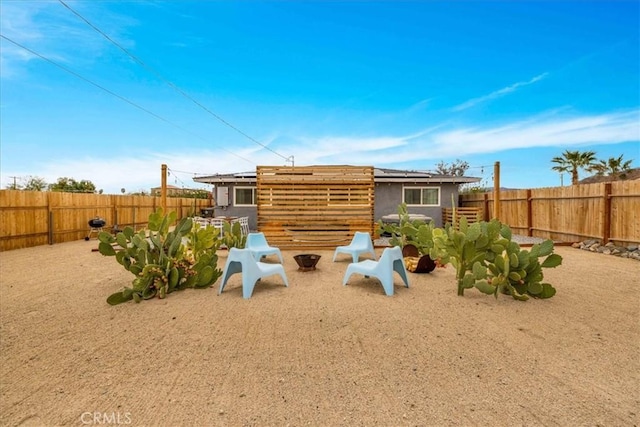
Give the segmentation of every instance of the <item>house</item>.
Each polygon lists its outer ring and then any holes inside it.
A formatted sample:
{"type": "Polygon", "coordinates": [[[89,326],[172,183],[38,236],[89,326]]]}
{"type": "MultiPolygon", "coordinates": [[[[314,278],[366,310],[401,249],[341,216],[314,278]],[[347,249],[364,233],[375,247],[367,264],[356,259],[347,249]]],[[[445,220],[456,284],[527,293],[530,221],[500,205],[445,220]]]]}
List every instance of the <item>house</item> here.
{"type": "MultiPolygon", "coordinates": [[[[460,184],[475,183],[479,182],[480,178],[460,176],[443,175],[426,172],[378,168],[374,168],[374,220],[376,221],[387,215],[397,213],[397,207],[405,201],[409,214],[421,214],[432,218],[436,226],[442,226],[442,208],[451,207],[453,198],[453,202],[457,207],[458,201],[458,188],[460,184]]],[[[215,185],[215,216],[234,216],[238,217],[249,216],[250,229],[257,229],[256,171],[195,177],[193,181],[215,185]]]]}

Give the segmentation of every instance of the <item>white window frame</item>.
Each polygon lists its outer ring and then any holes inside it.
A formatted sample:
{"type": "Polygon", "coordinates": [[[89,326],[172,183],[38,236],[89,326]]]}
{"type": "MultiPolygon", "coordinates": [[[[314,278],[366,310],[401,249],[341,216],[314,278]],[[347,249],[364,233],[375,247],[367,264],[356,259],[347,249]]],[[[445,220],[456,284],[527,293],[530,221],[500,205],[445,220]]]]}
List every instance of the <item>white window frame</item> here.
{"type": "Polygon", "coordinates": [[[234,188],[234,206],[243,207],[257,206],[257,187],[253,186],[237,186],[235,187],[234,188]],[[252,204],[240,204],[238,203],[237,190],[251,190],[252,192],[252,204]]]}
{"type": "Polygon", "coordinates": [[[421,190],[420,202],[423,200],[422,193],[423,190],[436,190],[438,194],[438,199],[437,204],[421,204],[423,203],[415,204],[407,204],[407,206],[435,207],[441,206],[441,187],[435,186],[403,186],[402,193],[402,197],[403,203],[406,203],[405,198],[405,189],[416,190],[421,190]]]}

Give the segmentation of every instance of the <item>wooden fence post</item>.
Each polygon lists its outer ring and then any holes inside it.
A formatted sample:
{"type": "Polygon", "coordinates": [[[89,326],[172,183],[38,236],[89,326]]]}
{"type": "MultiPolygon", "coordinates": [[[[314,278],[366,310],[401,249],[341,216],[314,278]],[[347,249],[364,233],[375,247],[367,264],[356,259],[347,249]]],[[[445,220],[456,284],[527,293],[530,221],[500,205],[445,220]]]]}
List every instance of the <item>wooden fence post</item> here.
{"type": "Polygon", "coordinates": [[[48,212],[48,241],[49,245],[53,245],[54,244],[53,221],[53,213],[50,209],[48,212]]]}
{"type": "Polygon", "coordinates": [[[493,188],[494,196],[493,205],[494,207],[493,218],[500,219],[500,162],[495,162],[494,167],[494,190],[493,188]]]}
{"type": "Polygon", "coordinates": [[[51,192],[47,192],[47,201],[48,223],[48,241],[49,245],[53,245],[55,243],[54,240],[54,229],[53,231],[54,224],[53,217],[53,213],[51,205],[51,192]]]}
{"type": "Polygon", "coordinates": [[[110,196],[110,201],[112,213],[112,233],[116,231],[119,228],[118,223],[117,203],[118,197],[119,196],[113,195],[110,196]]]}
{"type": "Polygon", "coordinates": [[[611,189],[612,187],[610,182],[604,183],[603,194],[603,220],[602,239],[602,243],[607,244],[610,238],[611,226],[611,189]]]}
{"type": "Polygon", "coordinates": [[[161,202],[164,215],[165,214],[167,213],[167,165],[162,163],[161,168],[161,202]]]}
{"type": "Polygon", "coordinates": [[[527,189],[526,192],[526,218],[527,236],[531,237],[533,233],[532,232],[532,200],[531,189],[527,189]]]}
{"type": "Polygon", "coordinates": [[[489,194],[485,192],[484,194],[483,192],[483,219],[484,221],[488,221],[490,220],[489,215],[489,194]]]}

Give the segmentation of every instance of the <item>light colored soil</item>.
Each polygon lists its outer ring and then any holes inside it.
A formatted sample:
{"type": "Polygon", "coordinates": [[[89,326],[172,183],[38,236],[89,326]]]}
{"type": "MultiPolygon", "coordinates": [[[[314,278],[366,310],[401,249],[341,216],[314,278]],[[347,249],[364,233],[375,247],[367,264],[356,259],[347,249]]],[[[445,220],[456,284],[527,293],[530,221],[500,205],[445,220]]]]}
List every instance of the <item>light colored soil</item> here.
{"type": "Polygon", "coordinates": [[[627,426],[639,424],[640,398],[639,318],[640,262],[560,246],[556,251],[565,258],[562,267],[546,271],[546,277],[559,291],[553,299],[519,302],[502,295],[497,300],[471,289],[458,298],[451,267],[422,275],[410,274],[411,288],[403,288],[397,276],[394,297],[386,297],[378,281],[354,275],[345,288],[340,284],[349,260],[347,256],[332,264],[332,252],[324,250],[316,272],[299,272],[291,252],[284,252],[289,289],[275,276],[258,283],[251,300],[241,298],[240,275],[235,275],[220,296],[215,288],[174,292],[167,298],[110,307],[105,298],[130,282],[133,277],[114,261],[90,250],[98,245],[90,240],[0,253],[0,426],[134,425],[139,426],[286,426],[348,426],[515,425],[573,426],[582,425],[627,426]]]}

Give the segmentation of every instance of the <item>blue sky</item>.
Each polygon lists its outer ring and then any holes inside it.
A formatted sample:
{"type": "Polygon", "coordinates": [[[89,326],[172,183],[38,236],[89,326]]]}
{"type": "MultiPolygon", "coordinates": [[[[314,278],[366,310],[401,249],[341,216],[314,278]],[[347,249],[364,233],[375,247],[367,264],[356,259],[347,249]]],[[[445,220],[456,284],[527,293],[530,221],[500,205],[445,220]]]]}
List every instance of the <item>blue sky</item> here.
{"type": "Polygon", "coordinates": [[[439,161],[465,160],[472,166],[467,173],[491,185],[494,162],[501,162],[501,185],[517,189],[561,185],[561,175],[551,170],[551,158],[567,150],[593,150],[600,159],[622,155],[640,167],[640,2],[636,1],[354,1],[25,1],[1,0],[0,185],[3,189],[17,179],[38,176],[50,183],[61,177],[89,180],[106,193],[134,192],[160,185],[161,164],[169,165],[168,184],[193,188],[202,187],[192,181],[194,175],[249,171],[260,165],[286,165],[348,164],[431,171],[439,161]]]}

